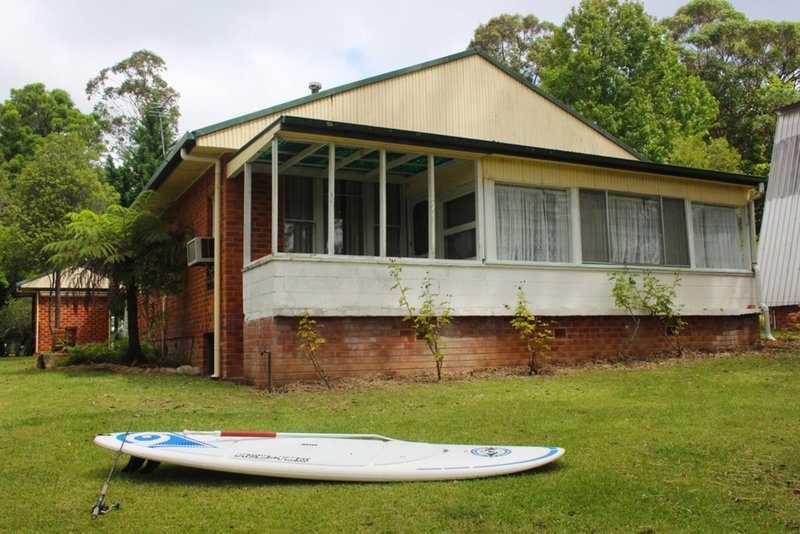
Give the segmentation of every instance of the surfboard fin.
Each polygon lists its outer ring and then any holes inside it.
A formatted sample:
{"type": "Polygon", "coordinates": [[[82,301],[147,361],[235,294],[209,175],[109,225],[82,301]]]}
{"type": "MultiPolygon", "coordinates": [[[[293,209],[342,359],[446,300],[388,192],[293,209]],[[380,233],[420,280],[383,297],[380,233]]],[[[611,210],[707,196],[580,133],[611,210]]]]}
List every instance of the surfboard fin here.
{"type": "Polygon", "coordinates": [[[123,468],[121,472],[126,473],[133,473],[137,471],[142,467],[145,462],[145,459],[135,456],[131,456],[128,464],[123,468]]]}
{"type": "Polygon", "coordinates": [[[148,460],[145,464],[140,470],[139,472],[144,475],[148,474],[156,469],[160,464],[160,462],[152,460],[148,460]]]}

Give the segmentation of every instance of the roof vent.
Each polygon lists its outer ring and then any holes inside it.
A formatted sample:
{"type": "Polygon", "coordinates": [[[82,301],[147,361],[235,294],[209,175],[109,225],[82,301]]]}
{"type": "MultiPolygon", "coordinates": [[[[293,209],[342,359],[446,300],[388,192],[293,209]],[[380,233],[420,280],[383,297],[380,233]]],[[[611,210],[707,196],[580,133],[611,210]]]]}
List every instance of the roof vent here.
{"type": "Polygon", "coordinates": [[[309,88],[312,94],[316,94],[320,91],[322,87],[321,83],[316,81],[313,81],[309,83],[309,88]]]}

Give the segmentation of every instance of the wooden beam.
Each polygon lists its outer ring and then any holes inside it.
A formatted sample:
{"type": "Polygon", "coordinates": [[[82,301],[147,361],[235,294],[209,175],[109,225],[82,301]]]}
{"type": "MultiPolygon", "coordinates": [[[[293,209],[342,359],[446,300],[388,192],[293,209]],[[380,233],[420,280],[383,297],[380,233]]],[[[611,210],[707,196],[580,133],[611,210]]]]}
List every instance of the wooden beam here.
{"type": "Polygon", "coordinates": [[[321,148],[326,145],[323,143],[316,143],[311,145],[280,165],[279,172],[283,173],[290,168],[301,161],[321,148]]]}

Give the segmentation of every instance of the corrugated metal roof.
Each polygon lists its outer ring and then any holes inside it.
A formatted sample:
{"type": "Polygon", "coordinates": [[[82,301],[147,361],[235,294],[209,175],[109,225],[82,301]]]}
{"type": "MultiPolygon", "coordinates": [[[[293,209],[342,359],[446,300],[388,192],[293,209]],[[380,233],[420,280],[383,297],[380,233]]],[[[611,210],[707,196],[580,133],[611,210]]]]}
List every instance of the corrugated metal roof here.
{"type": "MultiPolygon", "coordinates": [[[[106,291],[109,287],[108,280],[104,278],[96,281],[91,280],[91,277],[85,271],[77,270],[61,271],[61,287],[65,290],[85,290],[89,289],[102,291],[106,291]]],[[[17,283],[17,292],[20,294],[30,294],[55,288],[55,272],[48,272],[17,283]]]]}
{"type": "Polygon", "coordinates": [[[758,254],[763,280],[763,295],[767,306],[776,306],[800,304],[800,103],[780,109],[778,117],[772,160],[760,237],[758,254]]]}

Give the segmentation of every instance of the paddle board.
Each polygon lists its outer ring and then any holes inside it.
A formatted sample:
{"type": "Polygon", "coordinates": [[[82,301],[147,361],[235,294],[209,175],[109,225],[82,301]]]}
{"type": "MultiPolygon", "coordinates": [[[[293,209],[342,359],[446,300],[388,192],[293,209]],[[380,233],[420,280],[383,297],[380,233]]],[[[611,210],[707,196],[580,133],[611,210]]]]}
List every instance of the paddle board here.
{"type": "Polygon", "coordinates": [[[314,434],[186,430],[182,432],[140,432],[103,434],[95,437],[94,442],[99,446],[153,462],[163,462],[189,467],[235,473],[288,478],[345,481],[411,481],[479,478],[522,472],[550,463],[563,455],[565,449],[554,447],[437,444],[403,441],[376,435],[348,434],[314,434]]]}

